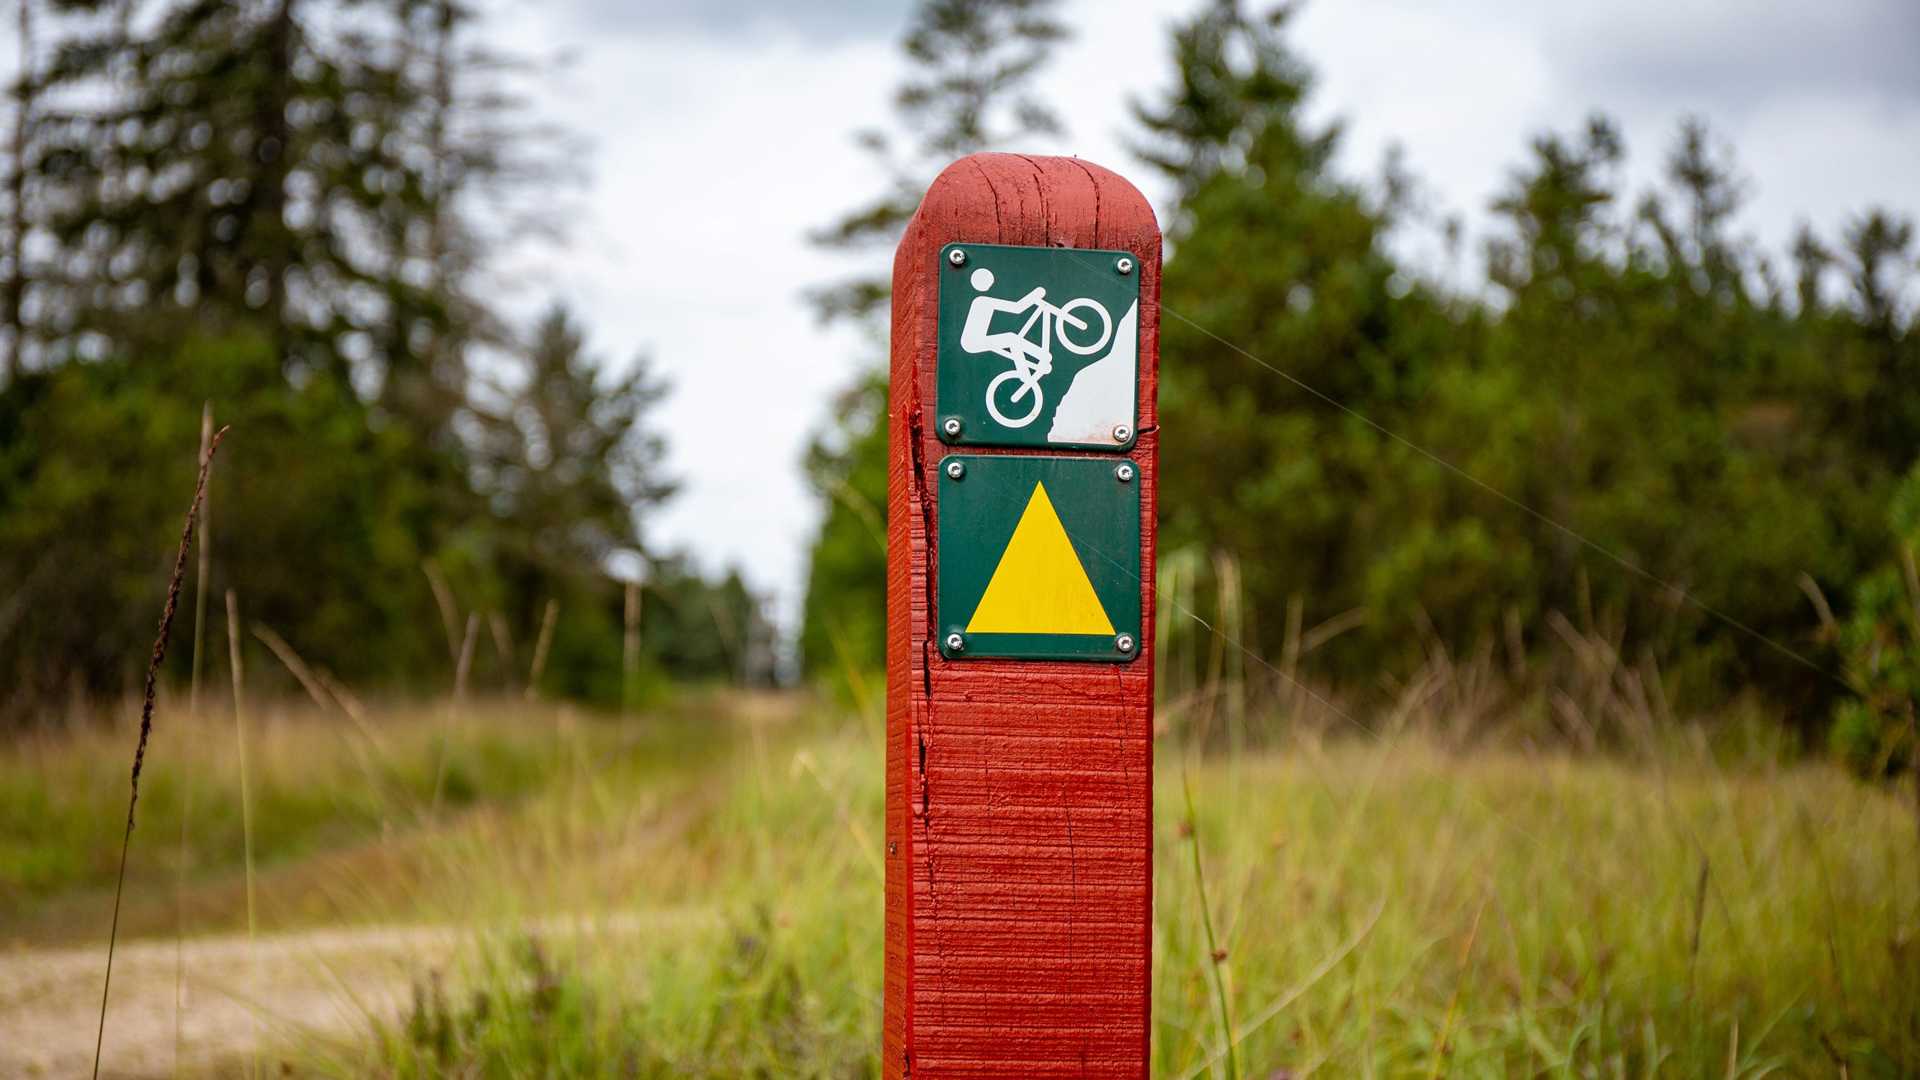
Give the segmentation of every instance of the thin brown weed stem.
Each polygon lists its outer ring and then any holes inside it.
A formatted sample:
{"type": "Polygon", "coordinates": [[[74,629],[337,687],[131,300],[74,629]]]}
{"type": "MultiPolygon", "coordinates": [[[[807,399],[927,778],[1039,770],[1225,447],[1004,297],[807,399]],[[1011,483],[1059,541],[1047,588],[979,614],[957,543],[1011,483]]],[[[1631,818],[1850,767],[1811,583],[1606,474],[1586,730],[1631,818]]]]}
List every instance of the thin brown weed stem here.
{"type": "Polygon", "coordinates": [[[151,734],[160,666],[164,661],[173,621],[176,614],[187,562],[215,451],[229,429],[223,426],[212,437],[200,462],[194,493],[186,516],[159,623],[157,635],[145,675],[140,729],[130,776],[130,795],[117,876],[92,1075],[97,1080],[104,1041],[105,1022],[111,986],[112,965],[124,887],[127,862],[139,794],[139,783],[151,734]]]}

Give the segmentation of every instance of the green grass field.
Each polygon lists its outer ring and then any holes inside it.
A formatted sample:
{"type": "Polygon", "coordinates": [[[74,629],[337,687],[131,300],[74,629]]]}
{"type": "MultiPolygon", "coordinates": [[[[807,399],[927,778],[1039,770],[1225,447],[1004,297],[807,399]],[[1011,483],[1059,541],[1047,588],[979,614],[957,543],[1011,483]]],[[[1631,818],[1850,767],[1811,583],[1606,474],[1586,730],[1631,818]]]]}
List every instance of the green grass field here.
{"type": "MultiPolygon", "coordinates": [[[[1258,739],[1255,751],[1197,758],[1163,737],[1157,786],[1153,1065],[1156,1076],[1612,1076],[1913,1075],[1920,1067],[1920,860],[1913,807],[1902,792],[1863,786],[1827,764],[1726,766],[1682,740],[1652,761],[1485,749],[1450,753],[1428,738],[1258,739]],[[1222,944],[1229,1051],[1202,931],[1190,846],[1197,842],[1222,944]]],[[[413,1076],[865,1076],[877,1070],[881,939],[880,732],[877,720],[795,698],[705,698],[625,721],[514,703],[376,712],[367,735],[336,717],[253,709],[249,763],[259,932],[395,924],[453,928],[452,940],[403,962],[406,985],[395,1007],[364,1004],[355,1023],[323,1033],[276,1028],[261,1054],[319,1074],[413,1076]]],[[[0,936],[17,950],[103,943],[131,733],[35,737],[0,752],[0,936]]],[[[231,717],[172,722],[163,711],[141,804],[122,941],[192,939],[245,928],[238,774],[231,717]]]]}

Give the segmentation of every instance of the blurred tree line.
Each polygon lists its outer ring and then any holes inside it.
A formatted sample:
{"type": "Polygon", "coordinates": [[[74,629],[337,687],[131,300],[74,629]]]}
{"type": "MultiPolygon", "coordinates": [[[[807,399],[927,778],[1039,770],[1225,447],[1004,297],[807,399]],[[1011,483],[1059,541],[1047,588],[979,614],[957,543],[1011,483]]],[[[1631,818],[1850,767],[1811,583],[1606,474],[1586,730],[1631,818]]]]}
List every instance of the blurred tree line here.
{"type": "MultiPolygon", "coordinates": [[[[1386,689],[1437,652],[1540,655],[1553,649],[1553,613],[1609,628],[1631,663],[1653,663],[1675,705],[1708,710],[1745,694],[1813,738],[1839,709],[1835,740],[1879,767],[1909,759],[1920,644],[1920,578],[1912,571],[1920,491],[1920,337],[1910,301],[1917,251],[1909,220],[1869,209],[1832,237],[1804,227],[1784,260],[1733,230],[1746,187],[1728,147],[1697,119],[1680,128],[1658,188],[1634,197],[1622,178],[1626,149],[1616,125],[1598,114],[1583,129],[1535,136],[1498,197],[1483,281],[1462,282],[1459,222],[1435,219],[1397,157],[1371,182],[1343,177],[1331,166],[1342,132],[1304,119],[1312,72],[1286,41],[1289,6],[1254,14],[1238,0],[1211,0],[1171,33],[1172,85],[1135,106],[1139,158],[1169,181],[1162,351],[1162,551],[1226,552],[1237,562],[1242,644],[1258,657],[1277,657],[1299,625],[1343,628],[1314,653],[1314,676],[1363,692],[1386,689]],[[1390,238],[1434,229],[1455,271],[1443,274],[1395,255],[1390,238]]],[[[892,243],[933,171],[953,155],[1055,130],[1049,123],[990,128],[968,118],[1048,116],[1031,98],[1031,77],[1059,35],[1042,0],[928,0],[908,33],[909,55],[927,34],[959,34],[976,54],[955,65],[987,77],[968,94],[936,68],[897,98],[905,129],[926,135],[911,181],[824,235],[892,243]]],[[[829,510],[815,549],[802,646],[809,671],[882,661],[885,466],[884,385],[871,379],[855,389],[809,463],[829,510]]],[[[857,296],[828,315],[881,310],[884,280],[857,296]]]]}
{"type": "Polygon", "coordinates": [[[714,581],[648,543],[643,524],[674,491],[652,415],[667,391],[646,355],[616,370],[587,355],[584,329],[561,307],[522,327],[495,307],[502,255],[528,239],[558,239],[554,189],[568,179],[569,141],[530,122],[516,88],[529,65],[483,47],[475,9],[457,0],[21,0],[4,184],[4,244],[0,266],[0,716],[27,717],[50,700],[120,693],[139,673],[191,482],[204,402],[233,430],[211,488],[211,590],[234,589],[243,613],[343,680],[423,691],[443,688],[471,632],[476,685],[524,684],[544,638],[543,689],[606,702],[634,692],[622,669],[627,592],[610,575],[641,576],[640,661],[654,676],[755,681],[771,677],[772,642],[762,603],[734,573],[714,581]]]}

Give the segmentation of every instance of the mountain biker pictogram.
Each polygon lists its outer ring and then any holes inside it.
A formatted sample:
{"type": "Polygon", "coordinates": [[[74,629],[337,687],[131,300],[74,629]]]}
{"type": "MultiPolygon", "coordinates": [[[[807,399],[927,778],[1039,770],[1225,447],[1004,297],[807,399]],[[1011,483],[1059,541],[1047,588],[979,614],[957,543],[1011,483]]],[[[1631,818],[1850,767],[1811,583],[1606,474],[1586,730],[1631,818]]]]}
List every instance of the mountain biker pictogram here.
{"type": "Polygon", "coordinates": [[[1090,355],[1105,347],[1113,335],[1112,315],[1099,302],[1087,297],[1075,298],[1058,307],[1047,301],[1045,286],[1036,286],[1016,302],[985,295],[995,285],[995,274],[984,266],[970,274],[971,287],[982,294],[972,300],[959,342],[967,353],[998,355],[1014,365],[988,383],[984,402],[989,413],[1002,427],[1019,428],[1034,422],[1044,404],[1043,380],[1053,369],[1052,345],[1056,342],[1073,354],[1090,355]],[[997,314],[1018,315],[1029,312],[1018,330],[994,332],[990,328],[997,314]]]}
{"type": "Polygon", "coordinates": [[[1013,245],[953,244],[942,252],[938,336],[938,404],[943,438],[950,442],[984,445],[1119,448],[1131,443],[1137,393],[1140,279],[1129,252],[1013,245]]]}

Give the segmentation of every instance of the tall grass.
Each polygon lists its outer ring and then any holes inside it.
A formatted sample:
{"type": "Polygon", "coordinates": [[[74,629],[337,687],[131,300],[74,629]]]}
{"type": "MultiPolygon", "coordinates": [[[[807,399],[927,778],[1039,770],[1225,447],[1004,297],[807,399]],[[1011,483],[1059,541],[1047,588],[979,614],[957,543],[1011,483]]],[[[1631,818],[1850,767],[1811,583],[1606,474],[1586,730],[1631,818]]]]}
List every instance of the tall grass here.
{"type": "Polygon", "coordinates": [[[879,783],[865,772],[874,733],[864,726],[822,725],[749,709],[730,719],[739,741],[692,776],[683,768],[637,788],[626,768],[579,770],[507,817],[481,820],[440,851],[462,874],[458,892],[421,891],[418,898],[427,916],[475,928],[467,947],[449,963],[421,969],[410,1007],[397,1017],[369,1016],[374,1043],[358,1051],[309,1045],[306,1065],[336,1075],[857,1075],[877,1071],[880,850],[870,827],[879,783]],[[557,924],[540,913],[565,913],[557,924]]]}
{"type": "Polygon", "coordinates": [[[1226,963],[1229,953],[1220,947],[1214,924],[1212,902],[1207,892],[1204,862],[1198,832],[1194,825],[1196,816],[1190,771],[1182,771],[1182,789],[1186,816],[1181,826],[1191,857],[1196,904],[1206,946],[1215,1004],[1218,1014],[1219,1057],[1223,1059],[1227,1080],[1238,1080],[1239,1073],[1236,1030],[1233,1020],[1231,996],[1226,983],[1226,963]]]}
{"type": "MultiPolygon", "coordinates": [[[[1209,853],[1243,1012],[1269,1020],[1238,1029],[1248,1072],[1447,1072],[1454,1075],[1718,1074],[1823,1073],[1835,1067],[1829,1043],[1869,1076],[1920,1067],[1920,998],[1911,947],[1920,922],[1912,840],[1891,799],[1820,765],[1752,775],[1725,775],[1707,757],[1671,762],[1663,779],[1617,762],[1491,750],[1460,758],[1424,739],[1389,744],[1351,742],[1243,762],[1250,801],[1200,800],[1197,827],[1209,853]],[[1304,995],[1295,993],[1299,973],[1316,970],[1368,924],[1366,941],[1304,995]],[[1742,1031],[1728,1070],[1728,1044],[1742,1031]]],[[[1158,898],[1162,935],[1156,994],[1156,1064],[1163,1075],[1187,1075],[1204,1056],[1185,1017],[1205,1014],[1208,944],[1192,913],[1200,899],[1184,877],[1162,875],[1158,898]]]]}
{"type": "MultiPolygon", "coordinates": [[[[1622,762],[1489,749],[1462,758],[1428,737],[1389,742],[1346,740],[1198,761],[1192,774],[1194,847],[1184,845],[1179,814],[1161,814],[1161,850],[1199,857],[1161,859],[1156,887],[1154,1071],[1162,1077],[1197,1076],[1237,1066],[1242,1075],[1584,1075],[1826,1073],[1842,1059],[1856,1075],[1897,1075],[1920,1066],[1915,844],[1898,801],[1820,764],[1756,773],[1724,773],[1709,755],[1674,756],[1660,776],[1622,762]]],[[[488,882],[490,916],[468,924],[506,927],[536,909],[625,911],[640,922],[541,942],[546,973],[571,1003],[532,1025],[514,1003],[530,983],[523,933],[484,934],[442,979],[443,1008],[429,990],[407,1018],[377,1022],[374,1058],[333,1059],[336,1073],[622,1075],[636,1062],[638,1075],[864,1075],[876,1070],[880,928],[873,836],[852,826],[880,816],[878,749],[866,727],[771,733],[762,753],[744,747],[685,811],[632,853],[631,822],[587,787],[527,804],[552,846],[503,861],[490,847],[458,856],[470,882],[488,882]],[[669,913],[692,921],[648,929],[669,913]]],[[[1182,806],[1182,778],[1171,764],[1160,773],[1160,805],[1182,806]]]]}
{"type": "MultiPolygon", "coordinates": [[[[242,852],[245,892],[246,930],[249,960],[257,985],[258,959],[255,947],[258,931],[256,886],[252,820],[252,801],[249,780],[243,668],[240,647],[242,636],[236,594],[231,588],[225,592],[235,741],[239,780],[239,796],[242,830],[242,852]]],[[[260,1070],[257,1054],[248,1058],[248,1076],[257,1076],[260,1070]]],[[[257,1018],[253,1020],[257,1034],[257,1018]]]]}
{"type": "MultiPolygon", "coordinates": [[[[1336,737],[1267,710],[1250,710],[1245,753],[1198,753],[1169,733],[1159,775],[1153,981],[1153,1074],[1174,1077],[1276,1075],[1809,1075],[1900,1076],[1920,1068],[1920,853],[1903,798],[1819,763],[1726,765],[1710,739],[1672,739],[1616,756],[1525,749],[1523,741],[1458,742],[1448,728],[1407,721],[1394,737],[1336,737]]],[[[420,945],[411,968],[417,989],[390,1010],[356,970],[333,977],[365,996],[360,1031],[293,1038],[281,1051],[297,1068],[327,1075],[858,1076],[877,1073],[881,940],[881,727],[876,715],[796,714],[795,700],[726,699],[626,723],[508,702],[481,702],[445,745],[436,709],[375,710],[384,745],[374,795],[338,713],[255,705],[249,740],[262,928],[363,921],[457,928],[420,945]],[[448,805],[468,777],[467,812],[434,820],[425,814],[441,745],[448,746],[448,805]],[[307,832],[326,817],[351,828],[307,832]]],[[[240,850],[239,831],[201,834],[239,804],[232,761],[201,734],[168,730],[163,760],[197,772],[196,854],[240,850]]],[[[105,736],[79,735],[62,744],[0,752],[0,773],[15,777],[79,767],[105,736]]],[[[229,895],[216,866],[201,866],[200,898],[229,895]]],[[[238,897],[229,912],[200,924],[243,926],[238,897]]],[[[81,885],[48,899],[69,909],[81,885]]],[[[169,911],[146,926],[170,932],[169,911]]]]}
{"type": "MultiPolygon", "coordinates": [[[[263,931],[341,916],[339,908],[310,893],[298,903],[275,902],[274,881],[317,860],[347,855],[378,862],[383,848],[402,849],[420,835],[439,774],[443,807],[459,816],[484,808],[507,809],[554,783],[575,761],[616,756],[642,736],[599,721],[578,723],[563,738],[555,733],[560,709],[494,701],[470,701],[454,739],[442,741],[443,707],[432,703],[374,706],[379,743],[373,746],[338,713],[274,698],[243,700],[248,740],[248,798],[253,858],[263,892],[259,915],[263,931]]],[[[120,754],[138,714],[119,713],[111,723],[21,734],[0,749],[0,924],[9,938],[43,942],[96,941],[116,868],[113,850],[100,843],[120,822],[112,800],[127,782],[120,754]]],[[[244,929],[245,832],[233,717],[179,715],[153,731],[152,748],[159,765],[143,776],[142,826],[176,842],[132,847],[128,864],[128,924],[135,933],[172,932],[180,918],[151,905],[154,884],[166,895],[184,875],[187,932],[244,929]],[[194,791],[191,819],[183,816],[185,790],[194,791]]],[[[709,735],[688,736],[688,760],[697,759],[709,735]]]]}
{"type": "MultiPolygon", "coordinates": [[[[1179,813],[1163,813],[1155,885],[1153,1073],[1157,1076],[1249,1075],[1811,1075],[1904,1075],[1920,1067],[1920,992],[1914,979],[1920,912],[1915,840],[1900,800],[1821,764],[1726,771],[1711,752],[1670,745],[1659,772],[1619,759],[1485,747],[1464,756],[1434,735],[1411,733],[1394,740],[1294,738],[1283,747],[1193,759],[1191,838],[1179,813]]],[[[397,1014],[368,1014],[369,1045],[306,1045],[304,1064],[333,1075],[846,1076],[876,1073],[880,940],[878,821],[882,799],[877,731],[872,720],[736,723],[740,741],[708,767],[636,785],[621,770],[572,771],[509,815],[484,817],[435,845],[460,888],[416,893],[421,918],[470,928],[452,959],[423,960],[412,1004],[397,1014]]],[[[1158,779],[1161,807],[1183,807],[1187,780],[1170,753],[1158,779]]]]}

